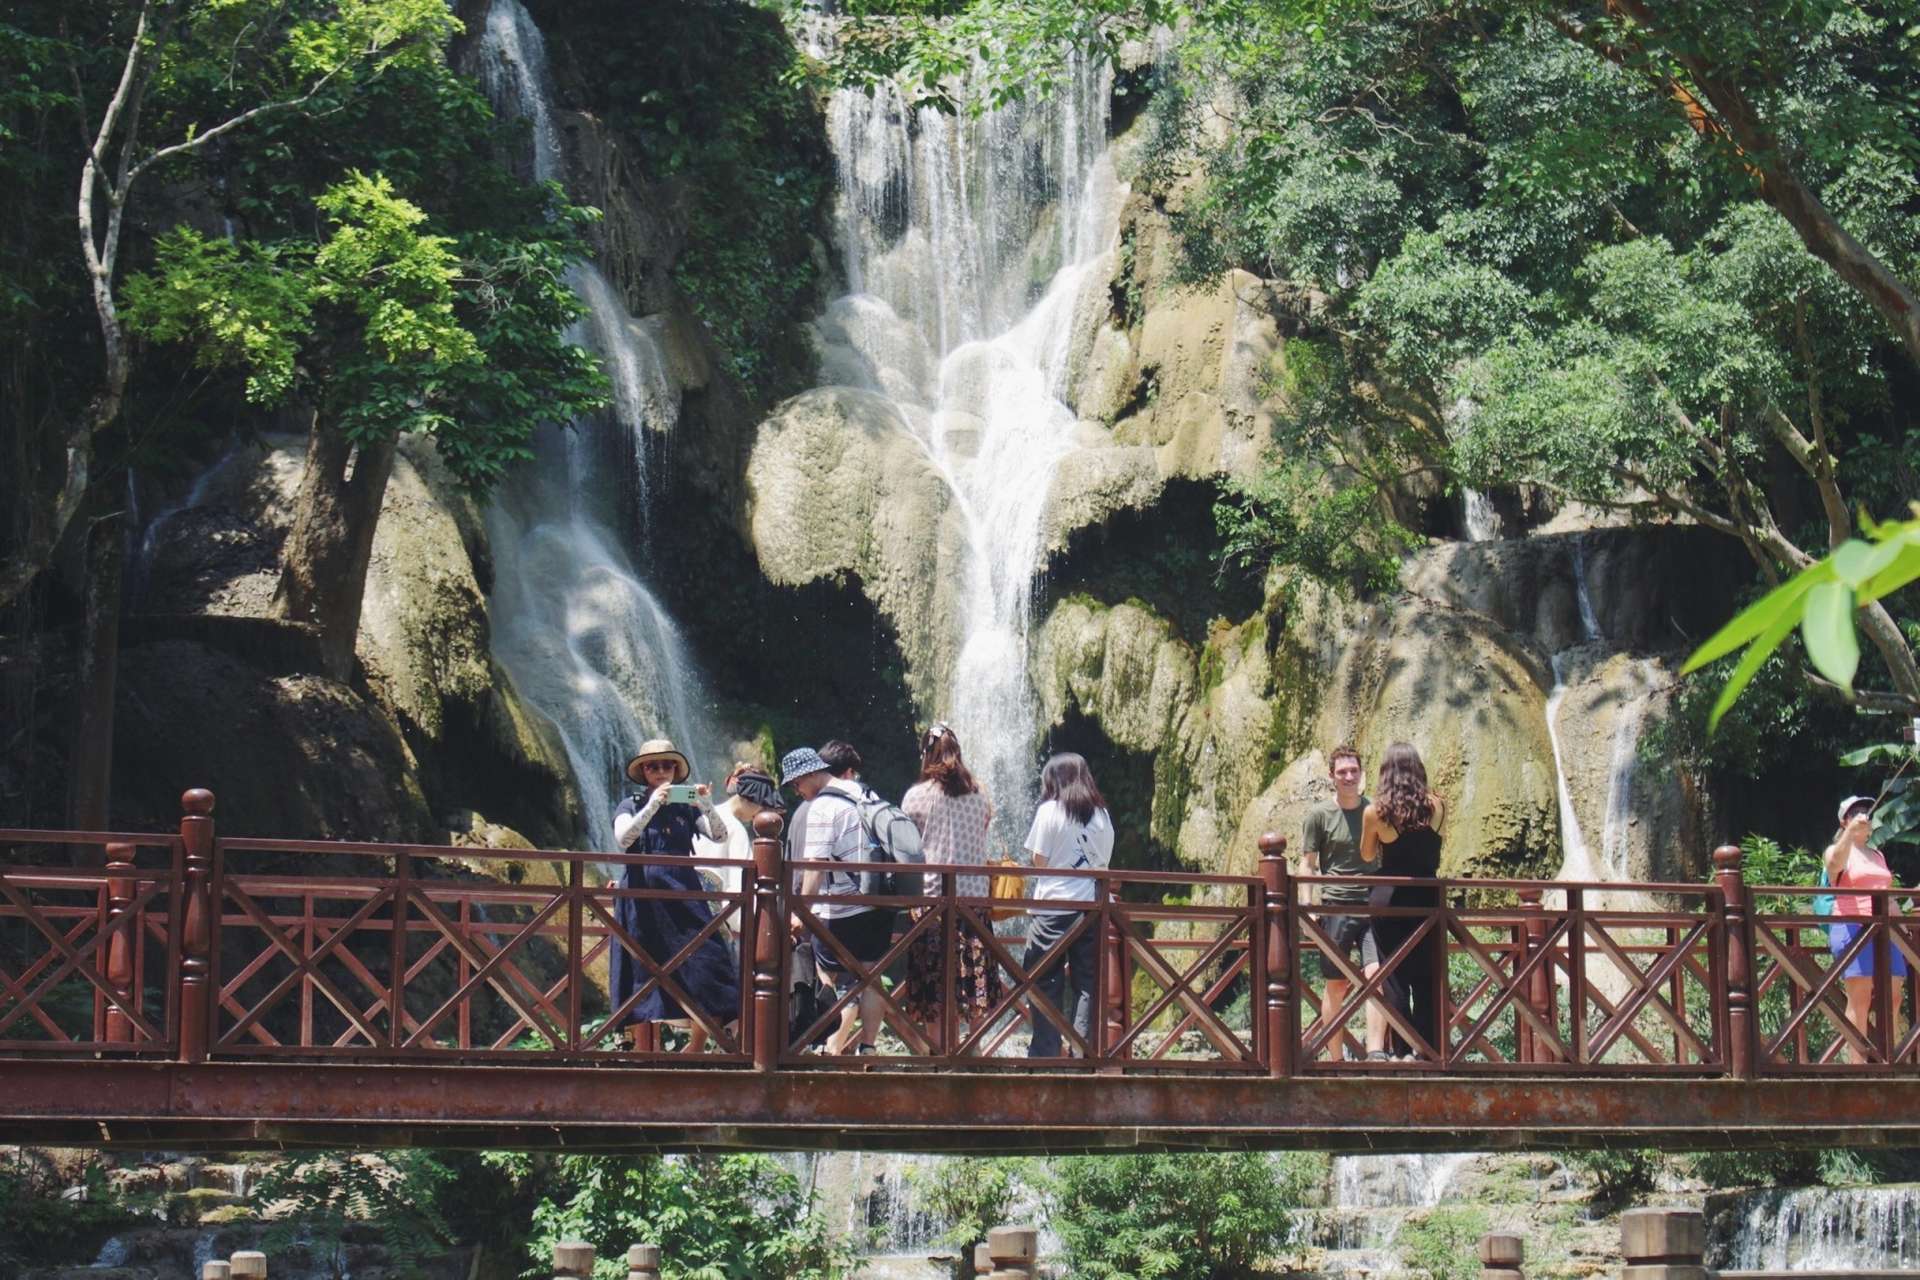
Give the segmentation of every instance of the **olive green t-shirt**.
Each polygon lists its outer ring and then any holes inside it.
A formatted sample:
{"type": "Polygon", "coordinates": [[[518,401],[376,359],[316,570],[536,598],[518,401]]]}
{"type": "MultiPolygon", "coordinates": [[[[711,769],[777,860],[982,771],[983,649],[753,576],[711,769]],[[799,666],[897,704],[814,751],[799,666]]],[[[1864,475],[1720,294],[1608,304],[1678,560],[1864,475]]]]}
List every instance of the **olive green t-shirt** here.
{"type": "MultiPolygon", "coordinates": [[[[1333,876],[1356,876],[1373,874],[1376,869],[1362,860],[1360,852],[1363,815],[1370,800],[1363,794],[1358,805],[1350,810],[1343,809],[1335,799],[1314,808],[1304,823],[1304,849],[1318,854],[1319,874],[1333,876]]],[[[1367,901],[1368,889],[1365,885],[1333,884],[1321,886],[1321,902],[1326,903],[1358,903],[1367,901]]]]}

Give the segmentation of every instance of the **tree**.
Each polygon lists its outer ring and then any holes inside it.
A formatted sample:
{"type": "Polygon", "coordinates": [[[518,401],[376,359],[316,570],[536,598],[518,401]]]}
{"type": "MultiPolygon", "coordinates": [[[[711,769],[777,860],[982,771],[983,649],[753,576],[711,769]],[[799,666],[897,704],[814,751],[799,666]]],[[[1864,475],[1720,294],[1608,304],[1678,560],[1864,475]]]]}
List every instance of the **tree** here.
{"type": "Polygon", "coordinates": [[[559,336],[581,309],[565,282],[566,264],[583,250],[577,232],[585,213],[563,206],[550,223],[486,229],[457,238],[433,232],[426,211],[400,196],[384,177],[352,173],[313,201],[327,226],[319,238],[235,243],[182,227],[158,241],[155,272],[128,282],[127,321],[158,342],[191,342],[201,363],[246,369],[248,399],[266,406],[296,398],[311,412],[306,459],[276,602],[284,617],[318,627],[328,668],[341,679],[349,674],[375,526],[400,435],[411,430],[435,436],[454,475],[482,489],[529,452],[530,432],[541,421],[563,421],[604,403],[604,382],[588,353],[559,336]]]}
{"type": "Polygon", "coordinates": [[[119,419],[132,375],[133,352],[120,310],[118,280],[129,229],[142,179],[278,115],[314,110],[397,64],[433,56],[458,24],[439,0],[144,0],[138,5],[91,5],[76,10],[70,22],[85,34],[55,43],[46,33],[27,33],[46,50],[59,49],[68,66],[35,61],[32,84],[62,72],[72,87],[68,103],[84,117],[75,218],[87,288],[97,320],[101,362],[97,382],[84,410],[65,423],[46,472],[22,487],[25,510],[17,548],[0,567],[0,606],[12,601],[43,568],[88,494],[98,438],[119,419]],[[99,34],[124,52],[97,115],[89,103],[81,52],[99,34]]]}

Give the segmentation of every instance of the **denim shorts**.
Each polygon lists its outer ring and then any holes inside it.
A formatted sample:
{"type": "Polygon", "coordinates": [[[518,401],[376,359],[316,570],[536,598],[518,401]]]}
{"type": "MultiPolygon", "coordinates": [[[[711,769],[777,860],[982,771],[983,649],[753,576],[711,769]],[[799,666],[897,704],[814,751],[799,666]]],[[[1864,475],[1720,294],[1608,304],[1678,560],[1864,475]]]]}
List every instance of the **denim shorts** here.
{"type": "MultiPolygon", "coordinates": [[[[1851,945],[1861,930],[1861,924],[1837,922],[1828,927],[1830,954],[1837,958],[1851,945]]],[[[1872,978],[1874,974],[1874,954],[1877,943],[1869,941],[1847,966],[1844,973],[1845,978],[1872,978]]],[[[1901,979],[1908,976],[1908,967],[1904,953],[1889,941],[1889,973],[1892,978],[1901,979]]]]}

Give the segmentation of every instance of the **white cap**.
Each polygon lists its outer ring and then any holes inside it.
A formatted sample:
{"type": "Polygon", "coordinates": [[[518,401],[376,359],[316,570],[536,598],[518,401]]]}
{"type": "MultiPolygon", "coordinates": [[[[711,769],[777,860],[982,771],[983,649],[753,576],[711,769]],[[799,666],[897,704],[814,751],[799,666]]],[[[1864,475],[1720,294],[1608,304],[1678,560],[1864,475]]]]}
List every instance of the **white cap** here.
{"type": "Polygon", "coordinates": [[[1849,811],[1858,805],[1864,803],[1871,809],[1876,804],[1875,797],[1863,795],[1855,795],[1848,797],[1840,803],[1837,815],[1839,822],[1844,823],[1848,821],[1849,811]]]}

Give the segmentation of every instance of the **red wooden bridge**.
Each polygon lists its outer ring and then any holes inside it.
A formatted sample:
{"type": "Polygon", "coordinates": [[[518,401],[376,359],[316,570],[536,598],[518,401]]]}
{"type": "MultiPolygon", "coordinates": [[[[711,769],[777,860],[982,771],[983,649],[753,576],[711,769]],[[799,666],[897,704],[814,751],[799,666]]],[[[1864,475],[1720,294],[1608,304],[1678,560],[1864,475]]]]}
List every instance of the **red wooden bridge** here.
{"type": "Polygon", "coordinates": [[[1920,967],[1920,929],[1882,892],[1849,949],[1835,958],[1802,887],[1746,886],[1737,848],[1716,850],[1712,883],[1622,885],[1502,880],[1368,881],[1430,890],[1437,906],[1309,906],[1323,877],[1290,876],[1279,837],[1263,837],[1258,877],[1093,870],[1094,900],[1044,904],[1076,912],[1101,949],[1094,1018],[1087,1036],[1036,986],[1065,955],[1064,943],[1028,969],[1017,922],[993,919],[1015,902],[957,896],[957,876],[979,868],[928,865],[926,896],[860,900],[900,910],[893,949],[871,967],[841,956],[885,1004],[880,1056],[823,1056],[806,1048],[839,1013],[835,1003],[809,1027],[789,1026],[790,927],[837,949],[781,855],[778,819],[764,814],[738,891],[605,888],[605,866],[686,859],[226,837],[216,833],[212,793],[188,791],[177,834],[0,830],[0,1140],[170,1149],[417,1145],[630,1150],[841,1147],[1001,1151],[1300,1146],[1402,1150],[1625,1144],[1689,1148],[1773,1143],[1920,1145],[1920,1034],[1912,987],[1890,981],[1896,956],[1920,967]],[[668,994],[700,938],[672,956],[652,955],[616,922],[620,897],[706,899],[716,932],[740,939],[743,979],[736,1019],[705,1019],[709,1050],[697,1055],[626,1047],[600,977],[616,948],[668,994]],[[978,937],[998,964],[1006,991],[988,1017],[962,1025],[950,994],[939,1028],[914,1023],[885,976],[923,935],[947,953],[978,937]],[[1398,920],[1405,938],[1369,977],[1328,939],[1334,913],[1398,920]],[[1367,1062],[1358,1033],[1366,1004],[1380,1004],[1410,1055],[1367,1062]],[[1873,1013],[1859,1026],[1847,1018],[1840,967],[1859,956],[1877,973],[1873,1013]],[[1390,978],[1416,974],[1437,1016],[1425,1026],[1380,996],[1390,978]],[[1061,1028],[1064,1057],[1025,1057],[1028,1033],[1041,1018],[1061,1028]],[[1341,1008],[1324,1007],[1327,978],[1348,982],[1341,1008]]]}

